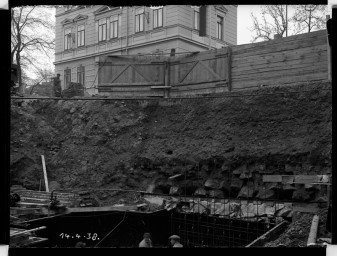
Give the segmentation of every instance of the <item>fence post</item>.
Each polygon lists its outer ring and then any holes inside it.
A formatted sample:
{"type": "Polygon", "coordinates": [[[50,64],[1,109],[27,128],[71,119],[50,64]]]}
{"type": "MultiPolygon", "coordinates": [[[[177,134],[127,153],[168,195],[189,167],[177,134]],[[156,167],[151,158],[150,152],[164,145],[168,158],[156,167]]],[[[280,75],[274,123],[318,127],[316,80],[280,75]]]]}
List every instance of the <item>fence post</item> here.
{"type": "Polygon", "coordinates": [[[166,88],[164,90],[164,98],[169,98],[170,82],[170,65],[168,61],[164,61],[165,71],[164,80],[164,84],[166,88]]]}
{"type": "Polygon", "coordinates": [[[232,61],[232,51],[230,46],[227,46],[227,73],[226,71],[227,75],[227,80],[228,90],[231,91],[232,91],[231,77],[232,65],[231,67],[232,61]]]}

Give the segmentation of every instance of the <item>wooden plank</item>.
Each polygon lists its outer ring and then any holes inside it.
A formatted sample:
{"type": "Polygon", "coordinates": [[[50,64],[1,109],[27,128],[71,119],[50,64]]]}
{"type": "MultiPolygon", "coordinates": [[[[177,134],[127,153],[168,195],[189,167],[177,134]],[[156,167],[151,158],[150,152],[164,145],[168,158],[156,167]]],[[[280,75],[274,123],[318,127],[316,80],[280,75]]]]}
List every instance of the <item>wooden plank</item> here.
{"type": "Polygon", "coordinates": [[[200,64],[209,72],[215,77],[218,79],[224,79],[221,77],[210,68],[201,61],[198,63],[200,64]]]}
{"type": "Polygon", "coordinates": [[[118,92],[150,92],[154,90],[151,90],[151,87],[147,86],[138,87],[140,86],[130,87],[132,86],[127,87],[121,86],[123,87],[99,87],[98,89],[101,91],[118,92]]]}
{"type": "Polygon", "coordinates": [[[232,74],[232,80],[239,80],[244,81],[246,80],[247,82],[255,80],[265,80],[272,79],[276,82],[279,82],[278,81],[274,79],[280,78],[284,78],[284,76],[296,76],[311,75],[324,73],[323,78],[327,78],[327,71],[325,67],[317,67],[311,65],[307,65],[307,66],[300,68],[302,67],[294,67],[293,69],[281,68],[278,70],[263,71],[255,70],[255,72],[247,72],[247,74],[243,71],[243,75],[239,76],[241,74],[237,73],[232,74]]]}
{"type": "Polygon", "coordinates": [[[233,51],[233,52],[238,51],[249,49],[257,47],[269,46],[268,45],[277,43],[281,44],[290,43],[294,41],[305,40],[310,40],[314,38],[320,38],[324,36],[326,30],[320,30],[322,31],[317,31],[304,34],[295,35],[293,36],[285,37],[276,41],[274,40],[261,42],[248,44],[233,46],[232,45],[233,51]]]}
{"type": "Polygon", "coordinates": [[[316,205],[301,205],[293,204],[293,209],[292,207],[293,212],[312,213],[316,213],[321,209],[316,205]]]}
{"type": "Polygon", "coordinates": [[[41,155],[42,162],[43,168],[44,178],[45,184],[45,188],[47,192],[49,192],[49,188],[47,174],[46,170],[45,161],[44,155],[41,155]]]}
{"type": "Polygon", "coordinates": [[[182,174],[177,174],[172,176],[171,176],[167,179],[171,179],[169,180],[177,178],[182,176],[182,174]]]}
{"type": "Polygon", "coordinates": [[[131,67],[142,77],[148,82],[149,82],[149,79],[144,76],[138,69],[139,68],[136,68],[134,64],[131,64],[131,67]]]}
{"type": "Polygon", "coordinates": [[[125,66],[116,76],[116,77],[111,80],[111,84],[112,83],[121,75],[122,75],[122,73],[132,64],[125,64],[125,66]]]}
{"type": "Polygon", "coordinates": [[[172,87],[170,86],[151,86],[151,89],[169,89],[172,87]]]}
{"type": "MultiPolygon", "coordinates": [[[[326,52],[320,52],[320,53],[297,56],[299,55],[290,55],[276,56],[276,58],[273,58],[273,57],[269,59],[265,58],[262,60],[255,61],[253,58],[249,59],[245,62],[242,61],[233,63],[232,67],[234,70],[238,70],[243,69],[243,70],[256,67],[261,68],[259,67],[263,67],[276,66],[281,64],[279,63],[291,63],[289,64],[295,63],[293,64],[300,63],[306,63],[313,62],[313,63],[326,61],[327,57],[326,52]]],[[[326,63],[322,64],[326,66],[326,63]]]]}
{"type": "Polygon", "coordinates": [[[282,176],[280,175],[263,175],[262,178],[263,178],[263,182],[282,182],[282,176]]]}
{"type": "Polygon", "coordinates": [[[255,87],[257,87],[262,84],[267,85],[273,85],[290,84],[298,82],[317,81],[325,81],[326,79],[326,72],[322,72],[320,73],[316,73],[303,75],[299,76],[295,74],[296,75],[283,75],[283,77],[272,78],[258,79],[259,78],[253,79],[247,79],[243,80],[239,79],[232,79],[232,90],[240,90],[249,89],[255,87]]]}
{"type": "Polygon", "coordinates": [[[137,206],[136,205],[132,206],[128,206],[123,205],[119,206],[112,206],[94,207],[82,207],[68,208],[68,209],[70,213],[85,212],[97,212],[116,211],[135,211],[137,210],[137,206]]]}
{"type": "Polygon", "coordinates": [[[290,73],[299,72],[304,72],[307,70],[311,70],[315,69],[315,70],[319,69],[321,71],[326,71],[327,73],[327,67],[324,60],[317,60],[316,62],[313,60],[296,60],[289,62],[283,62],[276,63],[272,65],[267,65],[260,67],[253,67],[237,68],[233,68],[232,71],[232,75],[233,77],[237,76],[244,77],[250,77],[253,75],[259,76],[260,77],[261,75],[256,73],[266,73],[267,76],[273,72],[274,72],[278,73],[282,71],[283,72],[292,72],[290,73]]]}
{"type": "Polygon", "coordinates": [[[261,245],[261,244],[266,242],[266,240],[274,234],[283,230],[288,226],[288,222],[287,221],[283,221],[265,233],[246,246],[244,247],[248,247],[257,246],[261,245]]]}
{"type": "Polygon", "coordinates": [[[181,84],[188,75],[194,68],[199,62],[200,61],[195,61],[191,68],[187,71],[185,75],[179,80],[179,84],[180,82],[181,84]]]}
{"type": "Polygon", "coordinates": [[[298,53],[294,51],[286,52],[282,52],[277,54],[273,54],[264,56],[255,56],[247,57],[240,59],[233,59],[232,68],[249,67],[260,65],[273,65],[274,63],[283,62],[288,62],[294,60],[302,60],[306,59],[310,60],[320,58],[318,59],[323,59],[327,58],[327,52],[323,50],[322,50],[318,52],[310,52],[308,49],[308,52],[304,53],[298,53]]]}
{"type": "Polygon", "coordinates": [[[306,40],[302,40],[294,41],[286,43],[280,42],[272,42],[268,45],[265,45],[260,47],[258,46],[247,49],[239,50],[235,50],[234,48],[236,47],[233,47],[233,55],[235,56],[240,55],[238,56],[243,57],[253,55],[257,55],[269,53],[273,53],[283,51],[292,50],[300,48],[310,47],[318,45],[322,45],[326,44],[326,40],[323,36],[318,38],[314,38],[310,41],[306,40]]]}
{"type": "MultiPolygon", "coordinates": [[[[135,63],[135,65],[141,65],[156,66],[162,66],[164,65],[164,61],[158,62],[151,61],[153,62],[145,63],[135,63]]],[[[126,66],[124,65],[129,64],[131,63],[119,62],[121,63],[115,62],[113,63],[107,63],[103,66],[113,66],[111,67],[118,66],[126,66]]]]}
{"type": "Polygon", "coordinates": [[[203,88],[191,90],[187,90],[171,91],[171,98],[180,97],[184,97],[201,95],[203,96],[206,94],[211,94],[228,92],[228,91],[227,87],[209,87],[207,88],[203,88]]]}
{"type": "Polygon", "coordinates": [[[179,87],[172,87],[171,89],[171,93],[174,92],[178,92],[191,91],[191,92],[196,90],[207,89],[214,89],[225,88],[227,92],[228,90],[227,86],[222,86],[220,87],[215,84],[217,83],[211,82],[209,83],[204,83],[196,84],[186,85],[179,87]]]}
{"type": "Polygon", "coordinates": [[[22,230],[15,232],[14,231],[11,235],[10,233],[10,237],[14,237],[20,235],[28,233],[39,230],[45,229],[46,227],[47,226],[43,226],[39,227],[27,230],[22,230]]]}
{"type": "Polygon", "coordinates": [[[231,91],[232,89],[231,79],[232,73],[232,49],[231,47],[227,47],[228,49],[228,54],[227,61],[225,65],[225,77],[228,82],[227,87],[228,85],[228,90],[231,91]]]}
{"type": "Polygon", "coordinates": [[[258,49],[253,50],[255,51],[249,52],[248,52],[236,55],[233,54],[233,58],[249,58],[255,56],[278,54],[283,52],[287,52],[299,50],[305,48],[313,48],[311,47],[326,45],[326,42],[325,42],[321,40],[319,42],[315,42],[315,44],[313,44],[305,42],[301,42],[297,44],[293,45],[280,45],[279,47],[271,46],[269,47],[271,48],[258,49]]]}
{"type": "Polygon", "coordinates": [[[285,184],[293,184],[294,180],[294,176],[282,176],[282,183],[285,184]]]}
{"type": "Polygon", "coordinates": [[[309,184],[317,182],[317,179],[318,181],[317,175],[296,175],[294,181],[294,182],[304,184],[309,184]]]}
{"type": "Polygon", "coordinates": [[[185,83],[173,84],[172,86],[175,88],[179,88],[183,86],[192,85],[202,84],[215,83],[222,82],[226,83],[227,81],[223,79],[224,80],[218,80],[206,81],[194,82],[190,83],[189,81],[189,83],[185,83]]]}
{"type": "Polygon", "coordinates": [[[103,83],[98,85],[98,87],[116,87],[121,86],[126,87],[143,86],[160,86],[165,84],[162,82],[135,82],[133,83],[103,83]]]}
{"type": "Polygon", "coordinates": [[[263,178],[263,182],[280,182],[288,184],[294,183],[303,184],[311,184],[315,183],[316,184],[320,184],[329,183],[330,181],[330,176],[328,175],[263,175],[262,178],[263,178]]]}

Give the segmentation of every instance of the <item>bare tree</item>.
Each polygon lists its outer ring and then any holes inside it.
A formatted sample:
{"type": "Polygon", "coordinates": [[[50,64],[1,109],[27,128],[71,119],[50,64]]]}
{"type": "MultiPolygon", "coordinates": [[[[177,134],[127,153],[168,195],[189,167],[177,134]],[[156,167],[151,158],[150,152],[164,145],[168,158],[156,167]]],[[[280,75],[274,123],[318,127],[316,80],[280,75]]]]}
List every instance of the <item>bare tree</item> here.
{"type": "Polygon", "coordinates": [[[48,58],[52,55],[55,48],[54,29],[54,25],[47,13],[42,9],[46,6],[24,6],[13,8],[11,14],[11,64],[15,61],[18,66],[18,72],[19,92],[24,92],[23,79],[23,70],[29,67],[33,67],[37,68],[39,65],[39,61],[35,54],[38,52],[48,58]]]}
{"type": "MultiPolygon", "coordinates": [[[[261,12],[261,17],[257,18],[252,12],[251,17],[253,21],[253,26],[250,30],[256,34],[253,36],[252,43],[259,39],[268,40],[272,40],[275,34],[282,36],[286,30],[287,23],[286,20],[286,11],[284,5],[267,5],[262,7],[261,12]]],[[[289,18],[288,21],[289,23],[289,18]]]]}
{"type": "Polygon", "coordinates": [[[289,34],[294,35],[306,32],[310,32],[319,29],[323,29],[326,27],[325,22],[325,15],[327,11],[327,5],[303,5],[293,6],[295,9],[295,11],[291,17],[286,17],[286,5],[267,5],[262,7],[261,12],[261,17],[257,17],[251,12],[251,17],[253,21],[253,25],[250,30],[254,33],[252,37],[252,43],[259,39],[266,40],[272,40],[275,34],[283,36],[287,29],[289,34]]]}
{"type": "Polygon", "coordinates": [[[327,12],[327,5],[297,5],[296,8],[294,16],[292,18],[295,24],[296,32],[297,34],[300,33],[310,32],[314,30],[325,29],[326,27],[326,20],[325,22],[326,17],[325,16],[327,12]]]}

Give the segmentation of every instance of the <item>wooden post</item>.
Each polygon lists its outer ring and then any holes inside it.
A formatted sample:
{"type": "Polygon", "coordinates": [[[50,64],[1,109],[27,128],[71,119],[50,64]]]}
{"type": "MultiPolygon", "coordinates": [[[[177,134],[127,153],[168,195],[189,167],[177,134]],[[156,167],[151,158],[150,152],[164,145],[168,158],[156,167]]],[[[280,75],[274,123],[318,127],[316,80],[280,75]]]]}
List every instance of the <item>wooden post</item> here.
{"type": "Polygon", "coordinates": [[[169,82],[170,76],[170,67],[169,62],[165,61],[164,64],[165,69],[164,76],[164,84],[166,88],[164,90],[164,98],[168,98],[169,96],[170,80],[169,82]]]}
{"type": "Polygon", "coordinates": [[[316,244],[317,230],[318,229],[319,217],[318,215],[315,215],[313,218],[311,227],[307,243],[307,246],[311,246],[316,244]]]}
{"type": "Polygon", "coordinates": [[[232,63],[232,51],[230,46],[227,46],[227,71],[226,78],[229,92],[230,91],[232,91],[231,77],[232,65],[231,67],[232,63]]]}
{"type": "MultiPolygon", "coordinates": [[[[332,81],[332,73],[331,73],[332,59],[331,48],[329,44],[328,35],[328,29],[326,29],[327,31],[327,53],[328,69],[328,80],[331,81],[332,81]]],[[[327,22],[330,18],[330,15],[326,15],[326,20],[327,22]]]]}
{"type": "Polygon", "coordinates": [[[44,155],[41,155],[42,162],[43,166],[44,177],[45,183],[46,191],[49,192],[48,180],[47,175],[45,163],[44,155]]]}

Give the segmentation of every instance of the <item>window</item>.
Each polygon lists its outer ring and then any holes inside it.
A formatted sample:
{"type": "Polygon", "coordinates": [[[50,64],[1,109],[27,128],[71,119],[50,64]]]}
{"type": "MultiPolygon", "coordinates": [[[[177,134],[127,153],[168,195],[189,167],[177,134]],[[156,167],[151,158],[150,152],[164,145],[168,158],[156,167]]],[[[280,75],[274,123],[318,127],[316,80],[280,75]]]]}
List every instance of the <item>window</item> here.
{"type": "Polygon", "coordinates": [[[217,38],[223,40],[223,17],[219,16],[217,16],[217,38]]]}
{"type": "Polygon", "coordinates": [[[116,16],[111,19],[110,28],[110,37],[113,38],[117,38],[118,36],[119,30],[118,32],[119,22],[119,16],[116,16]]]}
{"type": "Polygon", "coordinates": [[[77,68],[77,82],[82,84],[83,86],[85,81],[84,78],[85,73],[84,70],[84,66],[81,66],[77,68]]]}
{"type": "Polygon", "coordinates": [[[71,49],[71,28],[67,28],[69,29],[65,29],[64,36],[64,50],[68,50],[71,49]]]}
{"type": "Polygon", "coordinates": [[[64,82],[66,89],[68,86],[68,85],[71,81],[71,70],[72,69],[68,68],[64,70],[64,82]]]}
{"type": "Polygon", "coordinates": [[[86,45],[85,44],[85,26],[83,25],[79,25],[77,29],[77,45],[78,47],[86,45]]]}
{"type": "Polygon", "coordinates": [[[98,34],[98,39],[99,43],[101,41],[105,41],[106,39],[107,24],[106,19],[101,19],[100,21],[99,19],[98,34]]]}
{"type": "Polygon", "coordinates": [[[155,28],[164,26],[163,25],[163,8],[161,8],[153,10],[153,25],[154,23],[153,27],[155,28]]]}
{"type": "Polygon", "coordinates": [[[200,18],[199,8],[198,10],[197,7],[194,11],[194,29],[199,30],[200,18]]]}
{"type": "Polygon", "coordinates": [[[144,31],[144,9],[140,9],[136,11],[135,22],[135,27],[136,25],[135,29],[136,33],[139,32],[144,31]]]}

